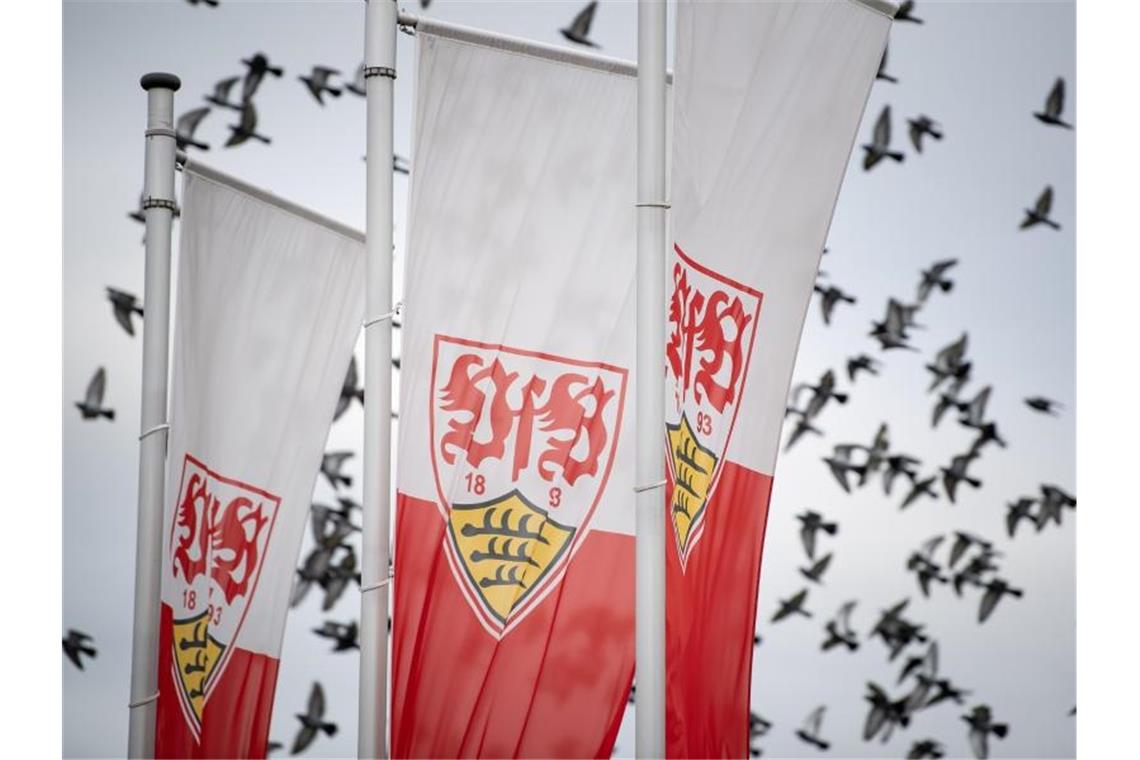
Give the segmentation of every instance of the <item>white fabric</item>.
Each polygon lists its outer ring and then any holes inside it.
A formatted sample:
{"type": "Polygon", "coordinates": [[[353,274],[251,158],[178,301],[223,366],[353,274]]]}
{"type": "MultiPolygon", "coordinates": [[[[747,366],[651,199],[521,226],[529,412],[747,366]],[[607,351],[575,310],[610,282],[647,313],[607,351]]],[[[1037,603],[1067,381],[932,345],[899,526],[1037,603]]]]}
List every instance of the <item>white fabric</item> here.
{"type": "MultiPolygon", "coordinates": [[[[208,633],[226,645],[278,657],[301,538],[308,522],[312,494],[333,413],[363,315],[364,250],[360,241],[187,169],[184,175],[179,274],[175,321],[166,507],[163,540],[163,601],[175,609],[175,620],[186,616],[183,575],[176,572],[171,546],[189,530],[174,523],[187,453],[217,473],[279,497],[279,506],[266,505],[264,515],[274,513],[266,546],[261,549],[256,588],[226,605],[208,633]]],[[[192,584],[198,598],[194,610],[221,596],[206,572],[192,584]]],[[[246,490],[215,484],[209,489],[223,504],[246,490]]],[[[232,558],[226,551],[211,550],[208,567],[232,558]]],[[[244,571],[239,565],[233,575],[239,581],[244,571]]]]}
{"type": "MultiPolygon", "coordinates": [[[[768,474],[773,472],[787,393],[804,318],[839,189],[866,100],[882,54],[891,21],[882,11],[852,0],[732,2],[680,0],[677,19],[672,180],[672,226],[675,241],[689,257],[722,275],[763,294],[751,362],[727,451],[727,459],[768,474]]],[[[728,427],[712,425],[715,440],[728,427]]],[[[667,266],[671,272],[678,257],[671,251],[667,266]]],[[[702,441],[716,451],[720,440],[702,441]]],[[[745,309],[751,313],[754,302],[744,297],[745,309]]],[[[673,392],[666,386],[667,408],[673,392]]]]}

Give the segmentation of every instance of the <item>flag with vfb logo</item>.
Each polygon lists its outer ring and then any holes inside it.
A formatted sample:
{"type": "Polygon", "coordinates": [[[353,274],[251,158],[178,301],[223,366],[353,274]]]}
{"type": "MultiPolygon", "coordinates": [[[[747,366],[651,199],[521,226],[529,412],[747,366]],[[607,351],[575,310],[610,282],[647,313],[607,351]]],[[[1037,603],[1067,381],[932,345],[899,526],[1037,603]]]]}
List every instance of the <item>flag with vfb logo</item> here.
{"type": "Polygon", "coordinates": [[[629,65],[542,58],[459,39],[421,26],[403,330],[394,586],[391,747],[395,757],[608,757],[624,712],[634,667],[633,415],[636,80],[629,65]]]}
{"type": "Polygon", "coordinates": [[[155,757],[265,757],[280,650],[296,561],[327,433],[363,315],[363,246],[360,237],[232,186],[211,172],[190,164],[185,171],[174,346],[163,551],[155,757]]]}
{"type": "Polygon", "coordinates": [[[667,756],[671,757],[746,757],[749,753],[749,697],[756,605],[765,526],[785,402],[804,318],[835,202],[861,115],[884,47],[894,8],[885,2],[846,0],[745,2],[681,0],[678,7],[674,87],[672,189],[673,245],[667,256],[666,388],[667,510],[666,585],[667,756]]]}

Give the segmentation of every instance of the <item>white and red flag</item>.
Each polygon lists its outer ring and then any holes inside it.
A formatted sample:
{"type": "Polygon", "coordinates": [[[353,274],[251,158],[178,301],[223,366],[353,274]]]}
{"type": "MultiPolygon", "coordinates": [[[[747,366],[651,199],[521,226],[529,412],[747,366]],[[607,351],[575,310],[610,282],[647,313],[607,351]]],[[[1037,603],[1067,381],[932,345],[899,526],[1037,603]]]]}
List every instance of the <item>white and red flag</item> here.
{"type": "Polygon", "coordinates": [[[359,238],[229,185],[205,170],[189,165],[185,172],[175,328],[163,552],[155,757],[265,757],[278,662],[295,566],[327,433],[363,314],[363,244],[359,238]]]}
{"type": "Polygon", "coordinates": [[[835,202],[867,96],[884,48],[892,11],[888,3],[845,0],[750,2],[679,1],[674,89],[672,192],[673,249],[667,257],[666,400],[667,494],[666,598],[667,750],[668,757],[747,757],[753,633],[765,526],[785,402],[802,326],[835,202]]]}
{"type": "Polygon", "coordinates": [[[633,414],[636,81],[629,66],[543,58],[454,38],[419,27],[419,55],[402,352],[393,621],[392,754],[396,757],[608,757],[625,708],[634,665],[633,414]]]}

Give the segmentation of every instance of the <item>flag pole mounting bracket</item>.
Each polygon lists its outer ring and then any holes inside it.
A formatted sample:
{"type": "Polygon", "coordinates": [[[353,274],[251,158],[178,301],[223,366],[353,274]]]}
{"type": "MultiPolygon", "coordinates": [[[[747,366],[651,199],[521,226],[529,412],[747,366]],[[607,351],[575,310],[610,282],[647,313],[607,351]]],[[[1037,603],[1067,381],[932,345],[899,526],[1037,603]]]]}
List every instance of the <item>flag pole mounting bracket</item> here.
{"type": "Polygon", "coordinates": [[[664,487],[666,483],[665,479],[660,480],[660,481],[646,485],[636,486],[633,489],[635,493],[640,493],[664,487]]]}

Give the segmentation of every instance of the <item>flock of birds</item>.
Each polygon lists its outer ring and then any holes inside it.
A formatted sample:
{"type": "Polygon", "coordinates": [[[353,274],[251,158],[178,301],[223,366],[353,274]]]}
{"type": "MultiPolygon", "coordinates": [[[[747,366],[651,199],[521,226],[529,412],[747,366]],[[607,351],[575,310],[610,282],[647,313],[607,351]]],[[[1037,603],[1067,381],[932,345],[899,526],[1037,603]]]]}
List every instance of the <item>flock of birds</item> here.
{"type": "MultiPolygon", "coordinates": [[[[983,484],[968,471],[989,445],[1007,446],[994,421],[987,416],[988,384],[968,398],[962,392],[972,378],[973,364],[967,357],[968,339],[966,333],[936,353],[926,367],[932,378],[927,392],[937,394],[930,422],[936,428],[950,410],[957,412],[959,425],[975,432],[970,448],[929,473],[922,472],[922,459],[893,447],[888,426],[884,421],[870,443],[838,443],[823,461],[842,490],[848,493],[878,477],[886,497],[901,478],[907,483],[899,509],[906,509],[921,499],[939,499],[937,484],[952,504],[962,484],[977,489],[983,484]]],[[[887,741],[896,729],[907,729],[914,714],[946,703],[965,707],[970,693],[939,672],[938,646],[921,624],[907,617],[909,598],[884,610],[862,641],[851,621],[858,600],[847,600],[824,625],[820,651],[856,651],[864,642],[880,639],[891,662],[906,652],[899,678],[891,689],[868,681],[863,739],[887,741]]],[[[319,471],[335,494],[336,505],[313,502],[310,518],[312,546],[297,569],[290,605],[297,608],[318,588],[321,612],[331,613],[353,583],[359,585],[358,552],[351,540],[361,532],[353,518],[362,506],[349,495],[353,479],[343,471],[352,451],[326,452],[319,471]]],[[[993,541],[962,531],[929,538],[906,558],[905,571],[913,575],[924,598],[939,586],[949,585],[959,599],[971,588],[979,594],[977,620],[984,624],[1005,597],[1020,598],[1025,593],[1002,577],[993,541]]],[[[208,150],[210,146],[195,137],[199,125],[215,108],[237,113],[226,148],[252,140],[268,144],[272,140],[259,132],[254,98],[267,76],[279,79],[286,73],[260,52],[242,60],[246,71],[220,80],[204,99],[209,104],[183,113],[175,124],[178,148],[208,150]]],[[[921,271],[914,300],[888,299],[884,320],[873,322],[870,334],[881,352],[917,349],[908,342],[918,314],[933,294],[953,291],[952,272],[958,260],[942,260],[921,271]]],[[[836,536],[839,524],[810,509],[797,516],[806,561],[798,571],[808,585],[779,602],[770,623],[814,616],[807,606],[810,588],[822,584],[835,552],[816,553],[823,536],[836,536]]],[[[839,390],[836,371],[828,369],[815,384],[803,383],[792,387],[786,415],[795,418],[784,448],[789,449],[806,434],[824,435],[818,421],[830,403],[847,404],[850,394],[839,390]]],[[[1076,499],[1057,485],[1041,484],[1038,495],[1021,497],[1007,505],[1006,530],[1012,539],[1023,520],[1040,532],[1052,522],[1060,526],[1065,508],[1075,509],[1076,499]]],[[[324,689],[314,682],[290,750],[293,755],[305,752],[321,734],[335,736],[338,726],[327,719],[324,689]]],[[[298,79],[319,105],[346,92],[365,96],[363,64],[351,81],[336,83],[340,71],[320,64],[298,79]]],[[[995,721],[989,706],[978,702],[961,716],[975,757],[988,757],[990,738],[1004,739],[1009,726],[995,721]]],[[[868,171],[886,160],[902,163],[905,154],[891,148],[891,110],[888,104],[875,121],[870,142],[864,145],[863,168],[868,171]]],[[[106,404],[107,371],[100,366],[91,377],[82,400],[75,403],[84,421],[115,420],[115,411],[106,404]]],[[[137,296],[115,287],[105,288],[113,319],[128,336],[134,336],[145,309],[137,296]]],[[[359,650],[358,621],[328,618],[312,634],[328,641],[334,654],[359,650]]],[[[830,325],[840,304],[855,304],[856,297],[825,281],[823,270],[815,287],[824,324],[830,325]]],[[[1035,119],[1048,126],[1073,129],[1064,116],[1065,83],[1057,79],[1035,119]]],[[[567,41],[587,47],[598,47],[589,36],[598,4],[590,1],[560,32],[567,41]]],[[[919,114],[907,120],[910,143],[919,154],[930,140],[943,141],[944,129],[928,115],[919,114]]],[[[91,636],[71,628],[63,642],[64,655],[79,669],[98,655],[91,636]]],[[[794,735],[821,752],[831,748],[823,728],[827,705],[817,706],[794,735]]],[[[1020,227],[1061,228],[1050,216],[1054,190],[1047,186],[1026,213],[1020,227]]],[[[344,382],[333,420],[340,419],[364,395],[354,357],[344,382]]],[[[845,360],[846,376],[852,387],[861,374],[878,376],[883,361],[863,351],[845,360]]],[[[942,758],[946,750],[938,740],[927,738],[913,742],[907,758],[942,758]]],[[[754,758],[763,752],[755,743],[772,729],[772,723],[753,711],[750,718],[750,751],[754,758]]],[[[1042,396],[1029,396],[1024,404],[1035,413],[1056,416],[1064,406],[1042,396]]],[[[902,3],[894,20],[921,25],[913,0],[902,3]]],[[[886,50],[876,78],[895,84],[899,80],[887,72],[886,50]]],[[[406,160],[398,157],[393,170],[408,174],[406,160]]],[[[140,209],[128,214],[134,221],[145,222],[140,209]]],[[[282,743],[270,742],[270,752],[283,748],[282,743]]],[[[206,6],[218,6],[217,0],[200,0],[206,6]]]]}

